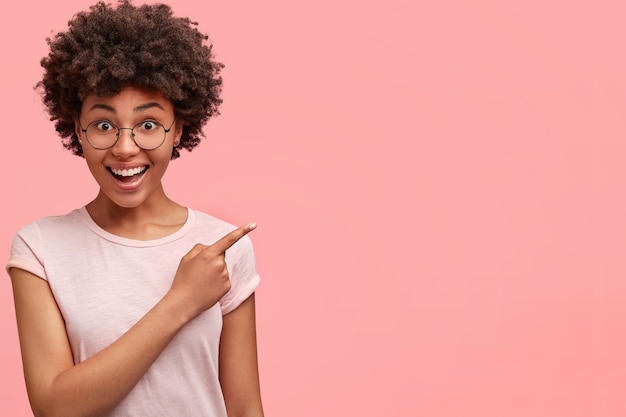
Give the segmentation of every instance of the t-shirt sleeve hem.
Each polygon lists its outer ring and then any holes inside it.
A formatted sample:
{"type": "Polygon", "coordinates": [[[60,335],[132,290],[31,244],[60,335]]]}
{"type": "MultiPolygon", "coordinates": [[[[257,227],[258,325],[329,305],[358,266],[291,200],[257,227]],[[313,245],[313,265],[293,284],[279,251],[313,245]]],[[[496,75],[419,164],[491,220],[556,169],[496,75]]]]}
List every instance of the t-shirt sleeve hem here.
{"type": "Polygon", "coordinates": [[[12,256],[9,260],[6,266],[7,273],[9,273],[11,268],[16,268],[24,270],[33,274],[38,277],[47,281],[47,278],[44,270],[41,265],[26,258],[17,256],[12,256]]]}
{"type": "Polygon", "coordinates": [[[244,285],[238,288],[238,292],[234,294],[228,293],[220,302],[221,311],[223,316],[233,311],[251,295],[253,294],[260,283],[260,275],[256,273],[253,278],[244,285]]]}

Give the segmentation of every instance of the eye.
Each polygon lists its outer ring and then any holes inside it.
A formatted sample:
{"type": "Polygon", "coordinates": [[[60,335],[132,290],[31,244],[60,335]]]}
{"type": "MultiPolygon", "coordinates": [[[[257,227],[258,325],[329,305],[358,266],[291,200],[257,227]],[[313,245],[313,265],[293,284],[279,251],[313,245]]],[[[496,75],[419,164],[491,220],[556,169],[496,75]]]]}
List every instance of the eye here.
{"type": "Polygon", "coordinates": [[[108,121],[104,120],[102,121],[98,121],[93,123],[94,128],[103,133],[114,131],[116,130],[115,126],[111,123],[108,121]]]}
{"type": "Polygon", "coordinates": [[[147,120],[138,124],[136,128],[139,130],[146,132],[150,132],[158,129],[159,125],[156,121],[147,120]]]}

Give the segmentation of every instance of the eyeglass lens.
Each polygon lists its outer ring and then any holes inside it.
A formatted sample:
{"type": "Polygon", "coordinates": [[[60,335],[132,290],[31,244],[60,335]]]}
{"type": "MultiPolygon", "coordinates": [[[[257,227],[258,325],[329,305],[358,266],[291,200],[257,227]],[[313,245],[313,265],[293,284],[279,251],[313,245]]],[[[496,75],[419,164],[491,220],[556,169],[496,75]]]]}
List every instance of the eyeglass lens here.
{"type": "Polygon", "coordinates": [[[140,148],[149,150],[158,148],[165,141],[166,130],[164,126],[157,122],[148,120],[139,123],[132,128],[120,128],[108,121],[95,121],[89,124],[85,130],[86,138],[93,147],[100,149],[107,149],[115,145],[123,130],[131,130],[131,135],[134,141],[140,148]]]}

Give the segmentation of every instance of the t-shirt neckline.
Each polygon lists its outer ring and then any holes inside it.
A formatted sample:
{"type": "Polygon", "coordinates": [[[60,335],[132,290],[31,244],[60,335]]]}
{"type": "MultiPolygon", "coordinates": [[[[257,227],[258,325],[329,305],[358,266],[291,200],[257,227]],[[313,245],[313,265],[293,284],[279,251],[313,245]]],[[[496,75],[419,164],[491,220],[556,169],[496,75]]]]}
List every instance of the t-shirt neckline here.
{"type": "Polygon", "coordinates": [[[179,239],[186,235],[192,228],[196,219],[196,214],[194,210],[187,208],[187,212],[188,212],[186,221],[181,228],[174,232],[161,238],[150,240],[139,240],[118,236],[107,231],[98,226],[88,213],[86,206],[83,206],[78,210],[82,220],[90,230],[100,237],[108,241],[125,246],[138,247],[147,247],[158,246],[170,243],[179,239]]]}

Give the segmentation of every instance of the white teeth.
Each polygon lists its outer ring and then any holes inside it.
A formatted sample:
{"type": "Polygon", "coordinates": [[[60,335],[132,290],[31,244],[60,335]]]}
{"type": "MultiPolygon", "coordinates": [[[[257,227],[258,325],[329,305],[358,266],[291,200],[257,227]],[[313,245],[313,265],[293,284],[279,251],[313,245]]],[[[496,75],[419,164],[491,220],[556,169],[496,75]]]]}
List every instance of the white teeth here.
{"type": "Polygon", "coordinates": [[[133,176],[138,174],[142,172],[146,169],[145,165],[144,167],[140,167],[129,169],[124,169],[122,170],[111,168],[111,171],[116,175],[126,177],[133,176]]]}

